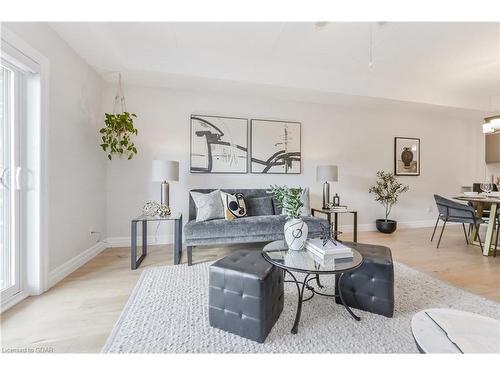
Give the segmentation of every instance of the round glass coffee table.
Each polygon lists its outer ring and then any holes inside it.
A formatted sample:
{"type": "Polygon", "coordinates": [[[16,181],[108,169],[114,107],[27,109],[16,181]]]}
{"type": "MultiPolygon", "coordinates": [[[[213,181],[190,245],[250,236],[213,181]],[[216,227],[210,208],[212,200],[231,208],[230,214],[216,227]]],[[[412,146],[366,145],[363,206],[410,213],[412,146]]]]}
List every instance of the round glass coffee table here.
{"type": "Polygon", "coordinates": [[[291,279],[284,282],[292,282],[296,284],[298,295],[298,302],[295,320],[291,333],[296,334],[298,330],[303,302],[307,301],[313,298],[316,294],[325,297],[338,297],[343,305],[349,313],[358,322],[361,318],[354,314],[350,308],[345,302],[342,295],[340,285],[345,274],[358,268],[363,262],[363,257],[357,250],[352,249],[353,255],[352,259],[332,261],[334,260],[319,261],[312,253],[304,249],[299,251],[289,250],[284,240],[272,241],[263,247],[263,256],[266,261],[283,270],[286,274],[290,275],[291,279]],[[320,275],[326,275],[339,274],[338,283],[338,293],[334,294],[328,294],[319,292],[316,288],[320,289],[324,288],[320,281],[320,275]],[[305,275],[302,281],[298,280],[297,273],[305,275]],[[310,295],[304,297],[305,290],[311,291],[310,295]],[[315,280],[316,286],[309,285],[315,280]]]}

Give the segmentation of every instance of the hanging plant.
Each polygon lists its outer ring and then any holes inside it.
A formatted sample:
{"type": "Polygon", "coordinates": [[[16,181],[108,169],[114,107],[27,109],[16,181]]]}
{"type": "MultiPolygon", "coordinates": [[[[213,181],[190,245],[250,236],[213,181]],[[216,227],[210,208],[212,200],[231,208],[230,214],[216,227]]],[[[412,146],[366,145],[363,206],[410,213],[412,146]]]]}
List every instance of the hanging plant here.
{"type": "Polygon", "coordinates": [[[105,113],[105,126],[100,130],[102,142],[100,146],[108,155],[108,159],[112,161],[112,155],[115,154],[127,156],[128,160],[132,159],[133,156],[137,154],[137,150],[134,144],[131,140],[131,136],[138,134],[138,130],[134,127],[133,118],[137,117],[134,113],[124,112],[119,114],[105,113]]]}
{"type": "Polygon", "coordinates": [[[100,129],[101,139],[102,142],[100,146],[107,155],[108,159],[112,161],[112,155],[116,154],[120,156],[126,156],[128,160],[132,159],[137,153],[137,149],[131,139],[131,137],[137,135],[138,131],[134,126],[134,118],[137,118],[136,114],[130,113],[126,110],[125,98],[123,92],[121,81],[121,74],[119,74],[119,79],[117,91],[115,98],[114,113],[105,113],[105,126],[100,129]],[[119,103],[121,107],[121,112],[118,112],[118,107],[119,103]]]}

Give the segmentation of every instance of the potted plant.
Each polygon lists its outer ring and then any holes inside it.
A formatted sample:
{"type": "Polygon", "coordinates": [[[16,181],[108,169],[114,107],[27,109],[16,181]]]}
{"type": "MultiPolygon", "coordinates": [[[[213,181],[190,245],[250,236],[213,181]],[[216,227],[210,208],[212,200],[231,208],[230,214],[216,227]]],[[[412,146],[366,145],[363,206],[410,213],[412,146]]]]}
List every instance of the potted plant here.
{"type": "Polygon", "coordinates": [[[389,172],[380,171],[376,173],[378,178],[374,186],[370,187],[369,192],[375,195],[375,200],[380,203],[385,207],[385,219],[376,219],[376,226],[379,231],[383,233],[393,233],[397,227],[397,222],[393,220],[388,219],[393,206],[398,202],[399,195],[409,190],[409,186],[405,186],[399,182],[394,174],[389,172]]]}
{"type": "Polygon", "coordinates": [[[102,143],[100,145],[103,150],[108,154],[107,156],[109,160],[112,160],[112,155],[117,154],[121,156],[126,156],[129,161],[133,156],[137,154],[137,150],[134,144],[131,140],[131,136],[138,135],[138,130],[134,127],[133,118],[137,117],[134,113],[124,112],[120,113],[105,113],[105,127],[101,128],[100,131],[102,143]]]}
{"type": "Polygon", "coordinates": [[[303,206],[303,202],[301,198],[303,190],[302,188],[289,188],[285,186],[281,187],[276,185],[271,187],[270,191],[277,203],[278,207],[282,208],[287,220],[284,226],[284,234],[285,240],[290,250],[303,250],[308,234],[308,228],[306,223],[302,219],[300,213],[303,206]]]}

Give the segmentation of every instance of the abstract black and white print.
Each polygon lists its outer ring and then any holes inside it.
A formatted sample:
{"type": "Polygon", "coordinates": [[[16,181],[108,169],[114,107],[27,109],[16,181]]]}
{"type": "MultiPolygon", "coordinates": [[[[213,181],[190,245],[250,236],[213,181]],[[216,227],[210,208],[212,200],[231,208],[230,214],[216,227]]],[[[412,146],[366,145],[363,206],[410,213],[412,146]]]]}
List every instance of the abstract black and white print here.
{"type": "Polygon", "coordinates": [[[297,122],[269,121],[268,120],[251,120],[251,140],[252,144],[251,157],[251,173],[301,174],[301,124],[297,122]]]}
{"type": "Polygon", "coordinates": [[[191,142],[190,171],[193,173],[247,173],[248,157],[248,119],[209,116],[191,115],[191,142]]]}

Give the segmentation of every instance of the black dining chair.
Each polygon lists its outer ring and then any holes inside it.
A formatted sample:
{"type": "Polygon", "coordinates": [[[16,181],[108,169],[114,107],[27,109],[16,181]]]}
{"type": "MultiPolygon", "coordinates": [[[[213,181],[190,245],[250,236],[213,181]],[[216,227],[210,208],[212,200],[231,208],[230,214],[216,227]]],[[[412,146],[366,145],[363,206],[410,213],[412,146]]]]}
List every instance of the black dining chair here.
{"type": "MultiPolygon", "coordinates": [[[[439,212],[431,239],[431,243],[433,241],[438,224],[440,219],[444,222],[442,227],[437,246],[439,248],[443,233],[447,222],[463,223],[462,224],[467,245],[469,243],[467,233],[465,226],[465,224],[470,224],[477,226],[485,222],[481,218],[477,218],[474,208],[470,206],[458,203],[454,201],[435,194],[434,198],[439,212]]],[[[482,245],[478,230],[477,236],[482,250],[482,245]]]]}

